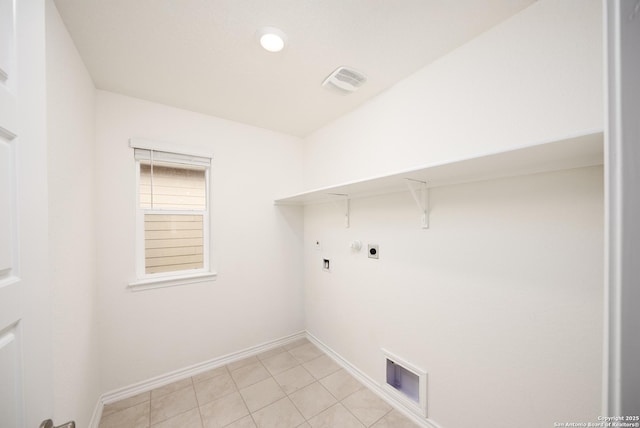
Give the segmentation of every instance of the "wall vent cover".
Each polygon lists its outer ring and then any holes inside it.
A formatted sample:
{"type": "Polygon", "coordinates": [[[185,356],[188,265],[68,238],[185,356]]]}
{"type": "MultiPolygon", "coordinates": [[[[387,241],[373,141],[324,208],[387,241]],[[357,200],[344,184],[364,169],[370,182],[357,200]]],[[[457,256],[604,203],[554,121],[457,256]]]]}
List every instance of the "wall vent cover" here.
{"type": "Polygon", "coordinates": [[[349,67],[341,66],[335,70],[323,81],[322,86],[326,88],[334,90],[344,95],[354,92],[356,90],[365,83],[367,79],[364,74],[349,67]]]}
{"type": "Polygon", "coordinates": [[[424,370],[413,365],[382,348],[385,365],[385,380],[384,387],[389,392],[401,403],[409,410],[427,418],[427,374],[424,370]]]}

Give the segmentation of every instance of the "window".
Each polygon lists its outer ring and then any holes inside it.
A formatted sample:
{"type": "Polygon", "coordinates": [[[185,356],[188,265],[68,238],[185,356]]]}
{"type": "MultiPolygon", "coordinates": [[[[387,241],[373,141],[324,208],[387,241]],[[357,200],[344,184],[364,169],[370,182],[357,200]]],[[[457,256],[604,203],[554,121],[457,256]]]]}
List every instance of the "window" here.
{"type": "Polygon", "coordinates": [[[130,285],[134,287],[156,285],[165,286],[210,279],[213,274],[210,270],[209,253],[209,203],[208,199],[210,158],[139,147],[134,147],[137,178],[137,271],[138,281],[130,285]]]}

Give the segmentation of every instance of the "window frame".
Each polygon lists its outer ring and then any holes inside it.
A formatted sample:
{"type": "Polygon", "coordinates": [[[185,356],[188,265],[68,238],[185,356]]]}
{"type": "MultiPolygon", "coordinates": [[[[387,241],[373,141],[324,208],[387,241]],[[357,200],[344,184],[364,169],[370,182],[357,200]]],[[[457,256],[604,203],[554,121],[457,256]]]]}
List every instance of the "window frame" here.
{"type": "Polygon", "coordinates": [[[129,283],[128,288],[134,291],[191,284],[209,281],[216,279],[217,273],[212,269],[211,240],[211,186],[210,180],[212,155],[198,150],[181,147],[172,144],[133,138],[129,140],[129,146],[134,149],[135,184],[135,262],[136,280],[129,283]],[[205,189],[206,205],[204,210],[192,211],[197,215],[203,215],[203,268],[168,272],[162,272],[147,274],[145,263],[145,231],[144,220],[146,214],[190,214],[187,210],[142,208],[140,202],[140,169],[141,161],[135,158],[135,149],[149,150],[155,152],[162,152],[185,156],[191,156],[209,159],[209,166],[205,166],[205,189]]]}

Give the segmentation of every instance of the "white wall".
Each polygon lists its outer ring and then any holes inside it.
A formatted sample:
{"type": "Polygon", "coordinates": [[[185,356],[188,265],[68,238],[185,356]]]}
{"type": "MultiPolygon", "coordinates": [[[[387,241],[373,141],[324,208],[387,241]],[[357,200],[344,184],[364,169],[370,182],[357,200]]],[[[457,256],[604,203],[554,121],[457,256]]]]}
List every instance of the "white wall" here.
{"type": "MultiPolygon", "coordinates": [[[[603,246],[603,168],[594,167],[433,189],[431,196],[430,230],[420,230],[418,210],[408,192],[352,201],[351,229],[344,229],[340,207],[328,204],[305,207],[305,309],[307,329],[373,379],[383,383],[382,346],[429,372],[428,417],[446,428],[472,426],[481,428],[551,426],[555,421],[592,421],[600,414],[602,370],[603,246]],[[347,248],[353,238],[380,245],[380,260],[374,261],[347,248]],[[320,258],[331,257],[332,273],[321,271],[320,258]],[[321,252],[312,247],[318,238],[322,244],[321,252]]],[[[322,129],[305,140],[305,188],[312,188],[426,164],[543,141],[603,127],[601,5],[598,1],[546,0],[538,3],[400,83],[361,108],[322,129]]]]}
{"type": "Polygon", "coordinates": [[[102,91],[97,91],[96,201],[98,276],[103,391],[111,390],[300,331],[304,328],[302,296],[302,212],[293,210],[281,210],[272,204],[276,195],[300,191],[302,148],[299,139],[228,121],[102,91]],[[207,283],[135,292],[127,291],[127,283],[135,279],[134,221],[135,217],[135,181],[133,151],[127,146],[130,137],[145,138],[210,150],[213,154],[212,175],[212,205],[213,265],[218,274],[217,280],[207,283]]]}
{"type": "Polygon", "coordinates": [[[52,1],[46,1],[47,129],[50,279],[53,290],[53,316],[54,410],[53,419],[58,423],[74,419],[80,427],[87,426],[100,393],[100,373],[97,340],[96,300],[97,290],[95,281],[94,182],[95,94],[94,85],[52,1]]]}
{"type": "Polygon", "coordinates": [[[430,229],[421,231],[418,209],[408,193],[351,201],[351,228],[344,229],[341,212],[332,203],[305,207],[305,300],[307,330],[376,381],[385,383],[381,347],[428,371],[428,417],[446,428],[471,426],[480,428],[552,426],[554,421],[594,420],[600,414],[603,284],[603,217],[602,168],[596,167],[432,189],[430,229]],[[379,245],[380,260],[367,259],[366,252],[353,253],[347,245],[355,239],[379,245]],[[320,269],[323,256],[331,259],[332,273],[320,269]],[[322,251],[314,250],[314,240],[321,240],[322,251]]]}
{"type": "Polygon", "coordinates": [[[601,3],[597,0],[542,0],[387,90],[364,106],[316,132],[306,139],[305,162],[305,188],[313,188],[417,166],[563,137],[573,133],[603,127],[602,96],[602,25],[601,3]]]}
{"type": "Polygon", "coordinates": [[[352,229],[343,229],[341,214],[330,204],[305,209],[304,242],[321,239],[323,251],[302,245],[302,214],[294,208],[274,208],[273,197],[299,192],[304,169],[305,186],[309,188],[413,166],[548,139],[602,126],[600,4],[596,1],[544,0],[414,75],[359,109],[308,137],[303,148],[297,138],[102,91],[91,95],[89,79],[52,5],[47,3],[49,140],[50,246],[54,276],[56,419],[85,421],[97,395],[97,372],[102,373],[101,393],[298,331],[305,327],[373,378],[382,380],[382,346],[429,371],[429,415],[444,427],[546,426],[557,420],[593,419],[599,411],[602,317],[602,170],[596,167],[437,189],[432,192],[431,230],[419,230],[416,209],[406,193],[352,202],[352,229]],[[127,143],[133,136],[211,149],[214,154],[212,220],[216,282],[132,293],[125,286],[135,278],[134,218],[135,202],[133,155],[127,143]],[[376,262],[349,251],[346,244],[355,238],[381,245],[381,258],[376,262]],[[99,326],[95,332],[91,280],[96,273],[99,326]],[[319,254],[331,256],[333,272],[325,273],[319,268],[319,254]],[[98,371],[93,338],[100,337],[98,371]],[[80,141],[91,141],[95,130],[95,148],[80,141]],[[79,268],[73,266],[74,259],[86,262],[79,268]],[[95,163],[81,161],[95,155],[95,163]],[[95,209],[94,220],[85,210],[95,209]]]}

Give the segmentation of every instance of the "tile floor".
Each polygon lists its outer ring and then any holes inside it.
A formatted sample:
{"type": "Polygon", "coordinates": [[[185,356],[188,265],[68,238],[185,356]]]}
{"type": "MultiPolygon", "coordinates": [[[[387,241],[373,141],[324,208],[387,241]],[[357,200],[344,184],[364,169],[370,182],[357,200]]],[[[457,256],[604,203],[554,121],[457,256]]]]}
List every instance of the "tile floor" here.
{"type": "Polygon", "coordinates": [[[287,345],[174,383],[109,405],[104,407],[100,428],[207,428],[220,427],[237,428],[356,427],[394,428],[417,427],[414,423],[395,410],[365,387],[305,338],[287,345]]]}

